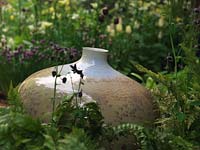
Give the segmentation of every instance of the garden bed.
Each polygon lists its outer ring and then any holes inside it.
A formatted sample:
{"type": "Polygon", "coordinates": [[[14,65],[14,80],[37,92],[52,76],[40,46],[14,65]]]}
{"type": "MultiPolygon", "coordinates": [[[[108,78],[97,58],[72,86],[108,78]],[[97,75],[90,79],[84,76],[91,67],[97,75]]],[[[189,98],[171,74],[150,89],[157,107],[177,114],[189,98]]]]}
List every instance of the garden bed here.
{"type": "MultiPolygon", "coordinates": [[[[118,138],[133,135],[136,139],[133,143],[138,149],[151,150],[200,150],[200,143],[200,55],[200,11],[199,0],[120,0],[100,1],[52,0],[28,0],[0,0],[0,92],[0,112],[0,149],[11,150],[53,150],[58,149],[81,150],[95,150],[103,148],[103,143],[109,143],[111,150],[113,142],[118,138]],[[32,117],[23,104],[18,91],[19,85],[28,77],[37,71],[54,66],[75,62],[80,58],[82,49],[84,46],[95,47],[109,50],[108,63],[116,70],[138,82],[151,92],[156,111],[160,114],[149,127],[148,123],[126,122],[115,126],[105,123],[99,105],[95,103],[90,103],[81,108],[72,98],[79,99],[84,95],[82,90],[73,93],[71,97],[63,97],[58,106],[53,105],[56,99],[56,88],[49,101],[49,108],[54,107],[48,123],[44,123],[41,118],[32,117]]],[[[50,78],[60,78],[60,85],[71,81],[56,72],[56,67],[53,73],[49,73],[50,78]]],[[[77,73],[83,77],[82,71],[72,65],[72,72],[77,73]]],[[[113,95],[113,100],[120,92],[116,91],[113,95]]],[[[107,97],[106,89],[102,97],[107,97]]],[[[121,108],[126,112],[127,105],[121,108]]],[[[136,107],[140,109],[142,104],[136,107]]],[[[126,146],[118,148],[125,149],[126,146]]],[[[128,97],[125,93],[124,98],[128,97]]],[[[113,105],[106,104],[110,107],[113,105]]]]}

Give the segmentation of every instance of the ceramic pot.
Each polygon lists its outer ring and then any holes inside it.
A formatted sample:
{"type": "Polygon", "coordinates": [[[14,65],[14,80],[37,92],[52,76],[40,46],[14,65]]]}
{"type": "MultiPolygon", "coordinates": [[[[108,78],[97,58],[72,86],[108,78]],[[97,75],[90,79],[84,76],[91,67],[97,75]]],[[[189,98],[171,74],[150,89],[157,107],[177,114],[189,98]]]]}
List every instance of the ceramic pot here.
{"type": "MultiPolygon", "coordinates": [[[[67,82],[64,84],[62,84],[62,80],[58,78],[58,84],[57,89],[58,97],[69,94],[73,92],[73,88],[76,90],[78,86],[80,78],[78,74],[73,74],[71,70],[70,65],[76,64],[78,69],[83,70],[84,78],[84,85],[82,86],[83,92],[83,100],[88,101],[95,100],[99,105],[103,115],[105,119],[105,123],[108,123],[114,125],[121,123],[128,122],[137,123],[146,122],[154,120],[153,105],[151,97],[148,91],[141,85],[135,81],[127,77],[119,72],[115,70],[107,63],[107,59],[108,51],[103,49],[96,48],[92,48],[84,47],[83,50],[82,57],[78,61],[71,64],[67,64],[63,66],[58,66],[58,70],[62,70],[60,75],[67,77],[67,82]],[[72,79],[74,87],[72,88],[71,79],[72,79]]],[[[21,85],[19,89],[20,94],[25,108],[32,116],[42,118],[47,121],[50,119],[50,115],[52,108],[52,104],[51,99],[53,96],[54,83],[55,79],[52,75],[52,71],[56,69],[52,67],[37,72],[28,77],[21,85]]]]}

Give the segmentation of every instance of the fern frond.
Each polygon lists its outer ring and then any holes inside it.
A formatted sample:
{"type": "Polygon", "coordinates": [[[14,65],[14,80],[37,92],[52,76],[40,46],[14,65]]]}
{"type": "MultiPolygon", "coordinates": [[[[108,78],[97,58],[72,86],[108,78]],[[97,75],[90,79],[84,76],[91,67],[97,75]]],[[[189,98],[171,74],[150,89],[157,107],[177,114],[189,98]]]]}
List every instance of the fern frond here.
{"type": "Polygon", "coordinates": [[[113,127],[114,133],[115,134],[119,136],[120,135],[124,133],[126,134],[128,133],[129,135],[133,135],[135,136],[137,140],[140,144],[142,150],[150,150],[150,147],[148,143],[148,138],[145,132],[145,128],[141,126],[136,124],[126,123],[125,124],[121,124],[115,127],[113,127]]]}

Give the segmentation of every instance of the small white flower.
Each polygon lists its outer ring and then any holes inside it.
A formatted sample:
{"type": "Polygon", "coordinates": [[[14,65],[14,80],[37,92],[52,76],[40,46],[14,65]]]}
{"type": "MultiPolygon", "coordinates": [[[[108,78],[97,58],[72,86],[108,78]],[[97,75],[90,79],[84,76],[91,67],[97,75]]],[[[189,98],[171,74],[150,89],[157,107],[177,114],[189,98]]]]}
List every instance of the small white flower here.
{"type": "Polygon", "coordinates": [[[106,29],[108,33],[109,32],[111,31],[111,26],[109,24],[106,29]]]}
{"type": "Polygon", "coordinates": [[[10,47],[14,46],[15,43],[14,42],[13,38],[8,38],[8,46],[10,47]]]}
{"type": "Polygon", "coordinates": [[[52,26],[53,24],[51,22],[43,21],[41,23],[40,21],[41,28],[44,29],[45,29],[52,26]]]}
{"type": "Polygon", "coordinates": [[[123,28],[122,24],[120,23],[116,25],[116,31],[121,32],[122,32],[123,28]]]}
{"type": "Polygon", "coordinates": [[[89,4],[93,7],[92,8],[96,9],[98,6],[98,4],[96,3],[91,3],[89,4]]]}
{"type": "Polygon", "coordinates": [[[129,34],[132,32],[132,29],[130,25],[127,25],[125,29],[125,32],[129,34]]]}
{"type": "Polygon", "coordinates": [[[137,29],[140,27],[140,23],[136,20],[134,23],[134,28],[137,29]]]}
{"type": "Polygon", "coordinates": [[[6,27],[2,29],[3,32],[7,32],[8,30],[8,28],[6,27]]]}
{"type": "Polygon", "coordinates": [[[59,0],[58,2],[59,4],[68,6],[70,4],[70,0],[59,0]]]}
{"type": "Polygon", "coordinates": [[[10,20],[14,20],[14,15],[11,15],[10,18],[10,20]]]}
{"type": "Polygon", "coordinates": [[[163,27],[164,25],[164,17],[161,16],[158,21],[157,25],[160,27],[163,27]]]}
{"type": "Polygon", "coordinates": [[[34,25],[29,25],[28,28],[31,32],[32,31],[35,29],[34,25]]]}
{"type": "Polygon", "coordinates": [[[115,30],[113,29],[111,29],[110,34],[110,36],[115,36],[115,30]]]}
{"type": "Polygon", "coordinates": [[[79,18],[79,14],[75,14],[75,12],[72,16],[73,21],[74,20],[79,18]]]}
{"type": "Polygon", "coordinates": [[[160,31],[158,35],[158,39],[162,39],[163,35],[162,31],[160,31]]]}
{"type": "Polygon", "coordinates": [[[55,12],[54,7],[50,7],[49,10],[50,14],[51,13],[55,12]]]}

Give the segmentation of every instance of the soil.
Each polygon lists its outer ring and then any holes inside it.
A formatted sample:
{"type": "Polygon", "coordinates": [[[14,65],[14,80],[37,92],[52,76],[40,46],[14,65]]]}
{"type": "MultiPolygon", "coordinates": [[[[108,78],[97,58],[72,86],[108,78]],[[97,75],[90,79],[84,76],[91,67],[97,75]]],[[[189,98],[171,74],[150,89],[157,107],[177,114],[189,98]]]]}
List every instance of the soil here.
{"type": "Polygon", "coordinates": [[[4,93],[0,91],[0,107],[4,107],[7,106],[7,97],[5,93],[4,95],[4,93]]]}

